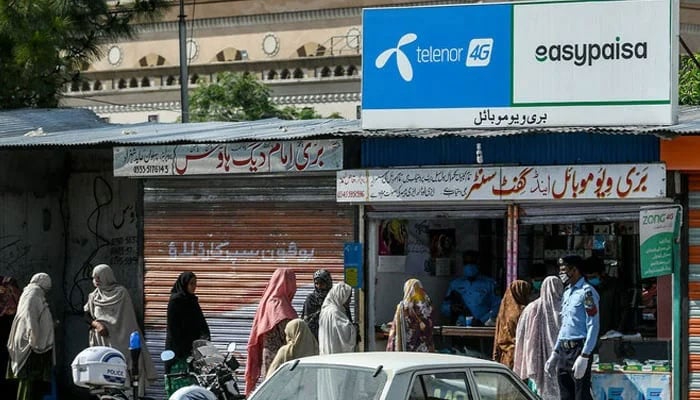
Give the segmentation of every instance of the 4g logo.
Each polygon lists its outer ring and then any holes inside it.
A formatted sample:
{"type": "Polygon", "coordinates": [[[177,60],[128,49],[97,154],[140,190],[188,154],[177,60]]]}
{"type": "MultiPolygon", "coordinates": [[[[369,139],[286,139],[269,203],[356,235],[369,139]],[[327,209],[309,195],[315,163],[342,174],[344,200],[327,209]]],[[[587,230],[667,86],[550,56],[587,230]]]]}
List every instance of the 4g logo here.
{"type": "Polygon", "coordinates": [[[469,44],[466,60],[466,67],[478,67],[487,66],[490,62],[491,56],[493,49],[493,38],[482,38],[478,39],[472,39],[469,44]]]}

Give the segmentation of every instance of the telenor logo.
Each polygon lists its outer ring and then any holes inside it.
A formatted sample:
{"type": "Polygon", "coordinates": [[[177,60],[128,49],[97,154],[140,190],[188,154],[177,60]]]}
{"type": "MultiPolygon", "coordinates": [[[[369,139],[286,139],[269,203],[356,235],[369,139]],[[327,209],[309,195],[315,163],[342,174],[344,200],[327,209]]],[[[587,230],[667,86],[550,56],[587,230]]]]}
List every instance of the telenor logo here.
{"type": "Polygon", "coordinates": [[[572,61],[577,66],[592,65],[595,60],[618,60],[622,59],[626,60],[634,58],[639,59],[647,59],[647,42],[639,42],[635,43],[627,42],[622,42],[618,35],[613,42],[601,44],[595,43],[564,44],[542,45],[537,46],[535,50],[535,57],[537,61],[544,62],[548,60],[553,62],[566,61],[572,61]]]}
{"type": "Polygon", "coordinates": [[[396,54],[396,63],[399,72],[404,81],[409,82],[413,80],[413,68],[407,56],[401,49],[402,46],[409,44],[417,40],[417,35],[413,33],[407,33],[400,38],[395,48],[391,48],[384,51],[376,58],[375,65],[378,69],[382,69],[386,64],[392,55],[396,54]]]}

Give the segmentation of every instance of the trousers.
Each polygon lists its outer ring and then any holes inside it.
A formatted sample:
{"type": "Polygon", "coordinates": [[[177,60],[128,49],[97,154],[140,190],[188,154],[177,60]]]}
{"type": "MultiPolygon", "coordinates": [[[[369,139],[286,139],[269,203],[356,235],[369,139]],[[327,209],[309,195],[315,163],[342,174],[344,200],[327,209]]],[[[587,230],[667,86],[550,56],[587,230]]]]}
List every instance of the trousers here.
{"type": "Polygon", "coordinates": [[[586,372],[581,379],[575,379],[573,375],[573,364],[582,351],[584,342],[582,339],[578,341],[567,341],[566,346],[561,346],[559,351],[558,374],[558,383],[562,400],[592,400],[591,381],[591,361],[589,360],[586,372]]]}

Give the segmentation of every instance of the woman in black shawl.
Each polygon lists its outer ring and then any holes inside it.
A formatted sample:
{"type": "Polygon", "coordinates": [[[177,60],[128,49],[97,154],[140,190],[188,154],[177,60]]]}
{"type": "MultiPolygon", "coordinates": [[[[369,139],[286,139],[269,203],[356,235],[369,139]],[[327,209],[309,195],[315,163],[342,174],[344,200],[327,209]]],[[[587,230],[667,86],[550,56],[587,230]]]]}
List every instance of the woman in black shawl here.
{"type": "Polygon", "coordinates": [[[313,276],[314,282],[314,291],[308,295],[305,301],[301,317],[308,325],[315,338],[318,339],[319,322],[319,318],[322,305],[326,297],[332,286],[332,279],[330,273],[324,269],[320,269],[315,272],[313,276]]]}
{"type": "Polygon", "coordinates": [[[165,348],[172,350],[175,354],[175,359],[166,364],[166,373],[170,373],[171,366],[178,361],[187,359],[192,350],[192,341],[200,339],[210,339],[210,331],[195,293],[197,284],[197,279],[194,273],[188,271],[180,274],[172,289],[167,311],[167,328],[165,348]]]}

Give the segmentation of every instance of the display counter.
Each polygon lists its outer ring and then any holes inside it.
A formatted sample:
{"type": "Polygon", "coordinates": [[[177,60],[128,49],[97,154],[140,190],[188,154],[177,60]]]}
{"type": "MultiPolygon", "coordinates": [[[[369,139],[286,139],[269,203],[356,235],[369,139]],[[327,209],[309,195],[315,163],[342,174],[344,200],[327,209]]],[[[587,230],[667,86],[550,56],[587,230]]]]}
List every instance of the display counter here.
{"type": "Polygon", "coordinates": [[[672,398],[671,387],[671,372],[665,372],[620,371],[608,372],[602,372],[592,371],[591,378],[591,383],[594,399],[607,400],[637,399],[666,400],[672,398]]]}
{"type": "Polygon", "coordinates": [[[433,332],[434,335],[443,336],[475,337],[484,337],[493,338],[495,334],[495,327],[477,327],[455,326],[435,326],[433,332]]]}

